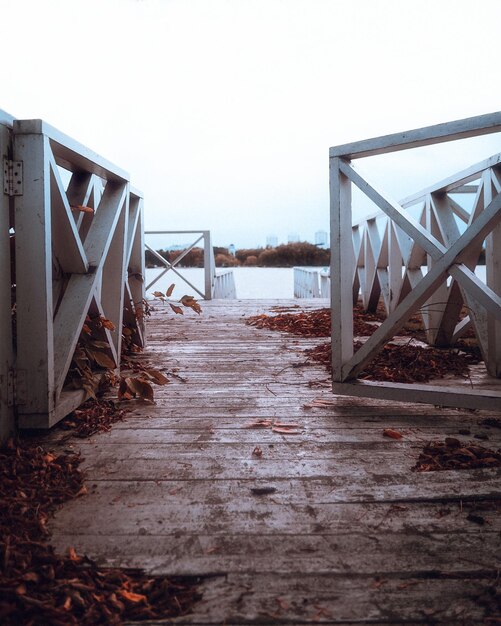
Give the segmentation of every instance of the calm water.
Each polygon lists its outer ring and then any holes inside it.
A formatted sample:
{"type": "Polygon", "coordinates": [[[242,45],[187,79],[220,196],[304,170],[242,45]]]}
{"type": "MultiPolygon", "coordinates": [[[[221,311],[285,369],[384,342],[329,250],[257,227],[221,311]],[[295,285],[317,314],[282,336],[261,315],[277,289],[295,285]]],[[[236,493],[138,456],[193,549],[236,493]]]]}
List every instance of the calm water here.
{"type": "MultiPolygon", "coordinates": [[[[293,298],[293,268],[258,268],[238,267],[233,269],[237,295],[238,299],[259,299],[276,298],[280,299],[293,298]]],[[[179,299],[185,294],[197,296],[195,291],[169,270],[147,293],[147,297],[151,297],[151,292],[157,290],[165,293],[171,283],[177,284],[172,297],[179,299]]],[[[192,284],[203,292],[204,273],[203,269],[195,268],[187,268],[180,271],[192,284]]],[[[160,268],[146,269],[147,285],[162,272],[160,268]]],[[[485,266],[479,266],[475,272],[481,280],[485,281],[485,266]]]]}
{"type": "MultiPolygon", "coordinates": [[[[293,268],[264,268],[238,267],[233,269],[237,295],[238,299],[258,299],[277,298],[282,299],[293,298],[293,268]]],[[[179,299],[183,294],[198,295],[176,275],[169,271],[146,293],[149,298],[151,293],[156,290],[165,292],[171,283],[175,283],[176,287],[172,297],[179,299]]],[[[179,272],[203,293],[204,273],[203,269],[195,268],[185,268],[179,272]]],[[[162,272],[160,268],[146,269],[146,279],[148,284],[162,272]]]]}

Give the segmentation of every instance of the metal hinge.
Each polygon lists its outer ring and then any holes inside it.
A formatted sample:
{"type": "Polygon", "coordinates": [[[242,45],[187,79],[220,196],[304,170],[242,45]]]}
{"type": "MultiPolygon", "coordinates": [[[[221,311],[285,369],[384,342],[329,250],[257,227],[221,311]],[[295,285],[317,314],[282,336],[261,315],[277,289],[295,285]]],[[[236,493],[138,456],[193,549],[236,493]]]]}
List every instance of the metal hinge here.
{"type": "Polygon", "coordinates": [[[5,158],[3,163],[4,177],[4,182],[3,189],[5,195],[12,196],[21,196],[23,193],[23,161],[13,161],[5,158]]]}
{"type": "Polygon", "coordinates": [[[7,376],[7,403],[8,407],[13,407],[15,404],[16,395],[15,390],[16,385],[15,384],[15,374],[14,370],[9,370],[7,376]]]}
{"type": "Polygon", "coordinates": [[[26,370],[18,370],[17,372],[13,369],[9,369],[7,376],[7,401],[8,407],[12,407],[25,404],[26,392],[26,370]]]}

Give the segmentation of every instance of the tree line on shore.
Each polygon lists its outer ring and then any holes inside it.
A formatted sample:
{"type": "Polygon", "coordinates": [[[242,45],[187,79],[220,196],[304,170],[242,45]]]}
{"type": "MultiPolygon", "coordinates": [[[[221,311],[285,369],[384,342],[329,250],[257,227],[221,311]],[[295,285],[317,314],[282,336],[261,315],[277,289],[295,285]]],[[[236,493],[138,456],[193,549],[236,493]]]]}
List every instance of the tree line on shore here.
{"type": "MultiPolygon", "coordinates": [[[[305,266],[327,266],[330,262],[330,251],[307,242],[300,242],[279,245],[275,247],[240,249],[233,256],[226,247],[214,247],[215,263],[217,267],[234,267],[238,266],[253,267],[282,267],[305,266]]],[[[177,265],[181,267],[204,267],[204,252],[202,248],[196,246],[186,254],[177,265]]],[[[156,252],[171,264],[181,255],[184,254],[184,250],[161,250],[156,252]]],[[[161,265],[160,261],[147,249],[146,254],[146,267],[154,267],[161,265]]]]}

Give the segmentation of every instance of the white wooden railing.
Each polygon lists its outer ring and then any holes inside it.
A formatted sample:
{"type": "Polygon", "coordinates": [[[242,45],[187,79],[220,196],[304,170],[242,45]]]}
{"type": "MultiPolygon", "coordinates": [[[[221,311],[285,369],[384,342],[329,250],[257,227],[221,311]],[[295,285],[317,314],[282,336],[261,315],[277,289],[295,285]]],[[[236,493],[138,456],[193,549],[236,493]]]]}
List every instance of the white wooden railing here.
{"type": "Polygon", "coordinates": [[[294,277],[294,298],[316,298],[320,297],[318,271],[300,267],[293,267],[294,277]]]}
{"type": "Polygon", "coordinates": [[[145,250],[149,251],[165,269],[158,274],[146,287],[147,292],[170,271],[184,282],[201,297],[206,300],[217,298],[235,299],[236,295],[234,276],[232,270],[216,271],[214,255],[210,230],[186,230],[184,231],[145,231],[145,236],[158,235],[195,235],[196,239],[191,244],[187,246],[177,258],[171,262],[166,259],[147,243],[145,243],[145,250]],[[180,263],[198,244],[203,245],[204,257],[204,291],[199,290],[183,273],[180,263]]]}
{"type": "Polygon", "coordinates": [[[333,312],[332,343],[333,388],[336,393],[424,402],[472,408],[501,408],[501,393],[484,388],[480,391],[458,387],[389,384],[355,381],[357,374],[401,328],[413,313],[421,312],[429,343],[440,346],[453,345],[470,324],[474,329],[489,376],[501,379],[501,215],[501,157],[500,153],[397,203],[367,178],[351,161],[358,158],[501,131],[501,112],[491,114],[331,148],[330,155],[331,221],[331,293],[333,312]],[[353,304],[361,293],[365,308],[374,309],[382,296],[388,318],[361,348],[353,352],[353,304]],[[351,187],[353,183],[377,205],[381,212],[352,227],[351,212],[351,187]],[[485,241],[486,283],[474,274],[485,241]],[[474,193],[473,205],[469,210],[462,205],[458,193],[474,193]],[[407,210],[410,206],[419,209],[415,220],[407,210]],[[461,320],[462,306],[468,307],[469,315],[461,320]]]}
{"type": "Polygon", "coordinates": [[[234,274],[231,269],[230,269],[217,270],[214,278],[213,299],[237,299],[234,274]]]}
{"type": "Polygon", "coordinates": [[[294,267],[294,298],[330,298],[330,272],[329,268],[316,268],[294,267]]]}
{"type": "MultiPolygon", "coordinates": [[[[100,339],[106,346],[105,351],[119,371],[123,321],[134,332],[136,344],[144,344],[143,312],[144,274],[142,194],[130,187],[128,174],[41,120],[11,120],[10,138],[2,124],[2,155],[8,157],[4,170],[4,188],[0,246],[2,257],[2,350],[4,334],[7,330],[5,298],[11,284],[7,261],[5,209],[9,206],[14,209],[9,225],[15,232],[16,363],[14,368],[11,360],[8,370],[12,389],[12,400],[20,428],[47,428],[68,414],[85,399],[87,391],[65,389],[65,380],[86,316],[101,316],[110,321],[109,328],[103,327],[100,339]],[[9,187],[7,176],[9,167],[17,176],[19,184],[9,187]]],[[[2,386],[8,360],[2,359],[2,386]]]]}

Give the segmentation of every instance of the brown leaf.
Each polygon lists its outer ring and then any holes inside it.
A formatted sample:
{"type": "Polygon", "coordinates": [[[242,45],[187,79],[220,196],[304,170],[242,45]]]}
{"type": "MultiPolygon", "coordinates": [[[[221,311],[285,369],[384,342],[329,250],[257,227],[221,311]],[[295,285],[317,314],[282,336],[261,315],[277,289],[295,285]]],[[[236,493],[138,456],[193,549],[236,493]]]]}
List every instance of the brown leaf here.
{"type": "Polygon", "coordinates": [[[145,595],[135,593],[120,589],[117,593],[119,594],[125,599],[129,601],[134,603],[138,603],[143,601],[146,602],[147,598],[145,595]]]}
{"type": "Polygon", "coordinates": [[[169,297],[171,296],[175,287],[175,284],[171,284],[166,292],[166,296],[169,297]]]}
{"type": "Polygon", "coordinates": [[[89,341],[89,345],[96,348],[101,349],[109,350],[110,348],[109,344],[107,342],[95,340],[89,341]]]}
{"type": "Polygon", "coordinates": [[[290,428],[281,427],[273,426],[271,431],[284,434],[300,434],[301,432],[302,431],[296,429],[290,428]]]}
{"type": "Polygon", "coordinates": [[[151,385],[146,381],[142,379],[138,378],[132,378],[128,379],[127,378],[129,389],[131,389],[135,395],[143,399],[153,402],[153,389],[151,385]]]}
{"type": "Polygon", "coordinates": [[[129,387],[128,380],[131,380],[122,376],[119,383],[118,396],[119,401],[123,399],[128,400],[132,399],[134,395],[129,387]]]}
{"type": "Polygon", "coordinates": [[[90,207],[81,205],[71,205],[71,209],[74,210],[86,213],[92,214],[96,213],[94,209],[90,207]]]}
{"type": "Polygon", "coordinates": [[[270,420],[260,419],[243,426],[245,428],[267,428],[271,426],[272,425],[272,421],[270,420]]]}
{"type": "Polygon", "coordinates": [[[191,308],[198,314],[200,314],[202,310],[200,306],[197,301],[191,296],[185,295],[181,298],[180,302],[186,307],[191,308]]]}
{"type": "Polygon", "coordinates": [[[178,306],[171,303],[169,303],[172,309],[176,314],[180,314],[183,315],[184,313],[182,309],[178,306]]]}
{"type": "Polygon", "coordinates": [[[115,330],[115,325],[108,319],[101,316],[100,319],[99,317],[102,326],[107,329],[113,331],[115,330]]]}
{"type": "Polygon", "coordinates": [[[39,575],[35,572],[31,571],[23,575],[22,579],[25,581],[29,582],[33,582],[37,583],[40,579],[39,575]]]}
{"type": "Polygon", "coordinates": [[[71,561],[75,562],[79,562],[83,559],[82,558],[78,556],[74,548],[73,547],[69,547],[68,550],[68,557],[71,561]]]}
{"type": "Polygon", "coordinates": [[[388,428],[383,430],[383,435],[390,438],[397,440],[402,439],[403,435],[398,431],[393,429],[388,428]]]}
{"type": "Polygon", "coordinates": [[[152,295],[158,298],[164,298],[164,294],[162,292],[156,291],[152,293],[152,295]]]}
{"type": "Polygon", "coordinates": [[[106,353],[95,350],[88,350],[89,355],[91,356],[98,365],[107,369],[115,369],[116,366],[113,360],[106,353]]]}
{"type": "Polygon", "coordinates": [[[144,370],[144,371],[148,376],[150,378],[157,384],[160,385],[164,385],[170,383],[169,379],[167,377],[157,370],[152,369],[144,370]]]}

